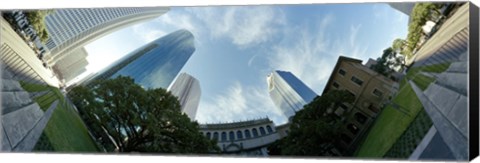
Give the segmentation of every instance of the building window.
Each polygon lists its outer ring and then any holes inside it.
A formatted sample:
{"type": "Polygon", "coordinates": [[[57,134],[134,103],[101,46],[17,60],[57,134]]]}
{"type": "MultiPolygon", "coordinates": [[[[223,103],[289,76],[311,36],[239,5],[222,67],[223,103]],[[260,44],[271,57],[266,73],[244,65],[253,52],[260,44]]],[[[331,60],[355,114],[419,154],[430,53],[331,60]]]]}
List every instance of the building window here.
{"type": "Polygon", "coordinates": [[[241,131],[237,131],[237,139],[243,139],[243,136],[241,131]]]}
{"type": "Polygon", "coordinates": [[[349,124],[348,126],[347,124],[347,128],[353,135],[354,133],[354,135],[358,133],[359,129],[358,127],[353,124],[349,124]]]}
{"type": "Polygon", "coordinates": [[[356,98],[354,93],[349,90],[347,90],[350,95],[355,99],[356,98]]]}
{"type": "Polygon", "coordinates": [[[378,113],[380,110],[377,108],[371,103],[370,104],[368,107],[368,109],[376,113],[378,113]]]}
{"type": "Polygon", "coordinates": [[[363,83],[363,81],[358,78],[354,76],[352,76],[351,81],[352,81],[358,85],[361,86],[363,83]]]}
{"type": "Polygon", "coordinates": [[[268,125],[266,126],[268,133],[273,133],[273,132],[272,128],[268,125]]]}
{"type": "Polygon", "coordinates": [[[362,114],[358,112],[355,114],[355,117],[356,121],[362,124],[364,124],[366,122],[367,118],[367,117],[362,114]]]}
{"type": "Polygon", "coordinates": [[[218,140],[219,136],[218,132],[214,132],[213,137],[214,140],[218,140]]]}
{"type": "Polygon", "coordinates": [[[246,139],[251,138],[250,132],[247,128],[247,130],[245,130],[245,137],[248,138],[246,139]]]}
{"type": "Polygon", "coordinates": [[[229,134],[229,139],[230,141],[234,141],[235,139],[235,135],[233,131],[230,131],[229,134]]]}
{"type": "Polygon", "coordinates": [[[222,132],[221,135],[221,141],[226,141],[227,140],[227,136],[226,132],[222,132]]]}
{"type": "Polygon", "coordinates": [[[346,72],[345,70],[341,69],[340,68],[338,72],[341,76],[345,76],[346,72]]]}
{"type": "Polygon", "coordinates": [[[208,132],[207,131],[206,136],[208,139],[211,139],[211,134],[212,133],[208,132]]]}
{"type": "Polygon", "coordinates": [[[258,137],[258,132],[256,128],[253,128],[252,131],[253,137],[258,137]]]}
{"type": "Polygon", "coordinates": [[[266,133],[263,127],[260,127],[259,129],[260,131],[261,136],[262,135],[266,135],[266,133]]]}
{"type": "Polygon", "coordinates": [[[334,81],[332,85],[334,85],[332,86],[338,89],[339,88],[339,84],[338,83],[334,81]]]}
{"type": "Polygon", "coordinates": [[[383,94],[384,93],[376,89],[374,89],[373,94],[378,97],[382,97],[383,94]]]}

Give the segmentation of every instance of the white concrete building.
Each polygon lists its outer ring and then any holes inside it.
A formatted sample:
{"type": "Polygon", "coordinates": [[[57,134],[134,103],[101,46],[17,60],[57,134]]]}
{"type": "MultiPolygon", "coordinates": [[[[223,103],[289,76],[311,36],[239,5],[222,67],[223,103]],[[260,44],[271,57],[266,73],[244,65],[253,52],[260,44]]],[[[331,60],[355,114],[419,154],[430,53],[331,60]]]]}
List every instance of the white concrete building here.
{"type": "Polygon", "coordinates": [[[75,51],[68,54],[54,65],[52,68],[53,70],[57,75],[60,80],[64,80],[65,84],[69,82],[77,76],[84,72],[79,70],[86,69],[87,64],[88,66],[88,62],[86,58],[88,55],[87,51],[82,46],[82,48],[75,50],[75,51]]]}
{"type": "Polygon", "coordinates": [[[196,114],[200,100],[201,95],[201,91],[199,83],[197,79],[186,73],[181,73],[172,84],[168,89],[173,95],[177,97],[181,105],[181,111],[186,114],[187,114],[189,118],[193,121],[195,120],[196,114]]]}
{"type": "Polygon", "coordinates": [[[46,17],[45,22],[49,35],[49,39],[46,44],[46,45],[51,52],[46,58],[50,65],[54,65],[54,63],[60,60],[67,54],[79,48],[84,46],[93,41],[113,32],[125,27],[155,18],[167,12],[170,9],[167,7],[138,7],[134,8],[95,8],[73,9],[59,9],[46,17]]]}
{"type": "Polygon", "coordinates": [[[238,122],[229,123],[209,124],[200,124],[200,130],[207,138],[211,139],[215,139],[218,141],[217,145],[219,146],[223,153],[227,153],[245,155],[254,155],[267,156],[267,146],[272,143],[282,138],[287,135],[288,131],[288,125],[283,125],[276,128],[274,122],[267,118],[253,120],[238,122]]]}

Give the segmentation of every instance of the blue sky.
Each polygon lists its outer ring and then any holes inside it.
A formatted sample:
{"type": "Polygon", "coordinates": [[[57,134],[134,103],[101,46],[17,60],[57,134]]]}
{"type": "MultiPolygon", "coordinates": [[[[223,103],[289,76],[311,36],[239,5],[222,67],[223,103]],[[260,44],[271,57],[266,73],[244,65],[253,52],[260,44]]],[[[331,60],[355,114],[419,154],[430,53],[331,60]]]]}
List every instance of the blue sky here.
{"type": "Polygon", "coordinates": [[[406,38],[408,17],[402,13],[385,4],[379,3],[364,3],[362,4],[339,4],[293,5],[246,6],[198,7],[174,7],[167,13],[155,19],[120,30],[94,42],[86,46],[89,55],[88,59],[90,63],[87,68],[89,72],[97,71],[136,48],[178,29],[186,29],[194,33],[196,50],[181,72],[186,72],[199,80],[202,92],[201,99],[196,119],[201,123],[213,123],[238,121],[259,118],[267,116],[277,124],[285,123],[286,119],[270,100],[267,89],[266,77],[272,70],[279,70],[290,71],[317,93],[321,93],[339,55],[352,57],[364,60],[381,56],[383,49],[389,47],[395,38],[406,38]]]}

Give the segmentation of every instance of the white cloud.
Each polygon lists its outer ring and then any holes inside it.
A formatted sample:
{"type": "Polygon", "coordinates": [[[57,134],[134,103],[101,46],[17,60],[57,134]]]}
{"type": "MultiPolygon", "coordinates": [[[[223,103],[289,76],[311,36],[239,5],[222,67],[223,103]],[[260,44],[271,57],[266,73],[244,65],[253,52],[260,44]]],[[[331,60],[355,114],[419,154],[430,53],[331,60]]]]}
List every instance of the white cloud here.
{"type": "Polygon", "coordinates": [[[170,13],[161,16],[157,19],[155,20],[160,23],[160,25],[166,26],[170,26],[176,30],[180,29],[184,29],[188,30],[194,34],[194,35],[198,35],[199,34],[198,27],[200,27],[193,24],[195,23],[194,21],[191,14],[182,13],[176,12],[168,12],[170,13]]]}
{"type": "Polygon", "coordinates": [[[258,55],[253,55],[255,56],[252,56],[249,60],[247,64],[250,68],[251,67],[253,62],[258,55]]]}
{"type": "Polygon", "coordinates": [[[153,28],[144,24],[137,24],[139,25],[134,25],[133,28],[132,27],[134,33],[138,36],[146,43],[150,42],[161,37],[162,36],[166,35],[167,33],[162,30],[158,28],[153,28]]]}
{"type": "MultiPolygon", "coordinates": [[[[280,111],[280,110],[275,107],[268,94],[267,88],[247,87],[242,86],[239,82],[236,82],[220,95],[208,99],[203,99],[200,104],[196,119],[199,123],[208,123],[242,121],[251,119],[268,117],[277,124],[285,123],[286,119],[280,111]]],[[[209,97],[201,97],[205,98],[209,97]]]]}
{"type": "Polygon", "coordinates": [[[242,6],[228,7],[198,7],[185,10],[196,16],[201,22],[205,28],[206,32],[209,32],[212,39],[226,38],[232,42],[232,43],[241,47],[245,47],[269,41],[278,31],[277,26],[285,24],[285,16],[280,10],[265,6],[242,6]]]}
{"type": "Polygon", "coordinates": [[[356,58],[365,58],[368,47],[359,43],[358,35],[361,28],[361,24],[354,26],[350,26],[350,32],[346,35],[338,35],[338,33],[331,33],[330,25],[334,23],[335,19],[332,15],[326,15],[318,24],[314,25],[313,29],[309,30],[310,24],[305,24],[286,30],[284,33],[289,36],[285,38],[290,40],[283,43],[285,45],[278,45],[273,47],[272,54],[269,55],[269,64],[272,69],[282,70],[291,72],[301,80],[308,86],[312,88],[317,94],[321,94],[326,83],[337,60],[339,55],[343,55],[356,58]]]}
{"type": "MultiPolygon", "coordinates": [[[[393,8],[387,4],[385,3],[377,3],[379,4],[374,4],[373,7],[372,11],[374,11],[374,19],[375,17],[374,23],[378,23],[388,21],[394,22],[396,24],[401,23],[405,20],[409,21],[408,20],[409,17],[405,14],[404,13],[393,8]],[[394,10],[393,11],[393,12],[390,11],[394,10]]],[[[405,27],[401,27],[404,28],[408,28],[406,25],[405,27]]]]}
{"type": "Polygon", "coordinates": [[[151,41],[171,31],[182,29],[186,29],[194,34],[197,46],[208,40],[218,40],[225,39],[240,48],[244,48],[249,47],[270,41],[280,30],[280,26],[285,25],[286,19],[284,13],[279,9],[267,6],[226,6],[224,7],[192,7],[172,10],[156,19],[151,23],[146,23],[134,26],[133,31],[143,39],[141,40],[151,41]]]}
{"type": "Polygon", "coordinates": [[[358,34],[358,32],[361,26],[361,24],[360,24],[356,26],[351,25],[353,26],[350,26],[350,33],[351,31],[350,38],[350,45],[352,48],[355,44],[356,38],[358,34]]]}

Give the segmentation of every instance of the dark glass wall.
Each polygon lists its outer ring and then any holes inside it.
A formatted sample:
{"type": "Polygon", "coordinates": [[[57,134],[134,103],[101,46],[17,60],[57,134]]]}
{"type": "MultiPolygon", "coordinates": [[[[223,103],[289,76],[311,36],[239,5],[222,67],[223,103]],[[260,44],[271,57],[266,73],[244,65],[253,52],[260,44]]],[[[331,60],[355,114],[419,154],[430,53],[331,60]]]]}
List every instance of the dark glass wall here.
{"type": "Polygon", "coordinates": [[[183,67],[191,56],[195,50],[194,43],[194,37],[188,30],[179,30],[156,40],[132,52],[125,57],[113,64],[93,80],[100,79],[114,78],[118,76],[128,76],[133,78],[135,82],[146,88],[167,88],[183,67]]]}

